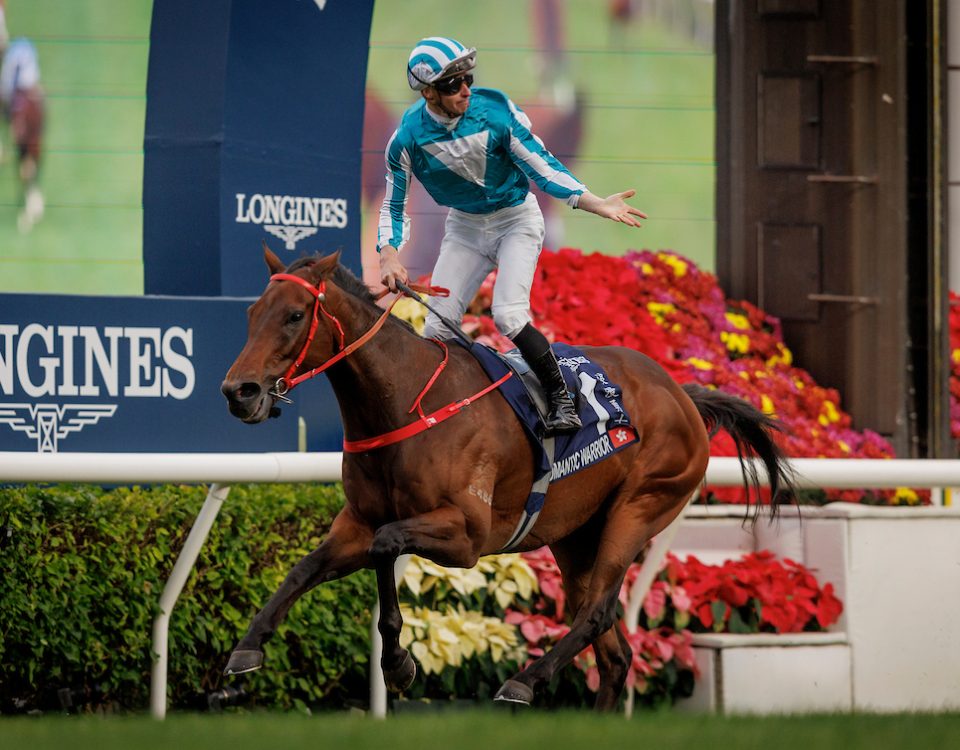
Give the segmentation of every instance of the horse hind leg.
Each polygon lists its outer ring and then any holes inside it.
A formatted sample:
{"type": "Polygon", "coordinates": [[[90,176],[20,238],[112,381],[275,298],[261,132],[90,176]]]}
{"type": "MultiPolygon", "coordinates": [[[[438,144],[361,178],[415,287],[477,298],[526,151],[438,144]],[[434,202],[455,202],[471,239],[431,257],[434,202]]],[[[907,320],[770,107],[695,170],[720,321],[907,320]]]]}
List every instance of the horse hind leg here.
{"type": "MultiPolygon", "coordinates": [[[[607,681],[602,685],[597,708],[606,709],[617,700],[627,673],[622,665],[630,666],[621,645],[621,657],[616,656],[606,632],[617,627],[616,610],[620,588],[628,567],[642,550],[649,538],[667,523],[661,518],[650,519],[634,502],[623,502],[614,506],[607,517],[586,590],[569,632],[546,654],[504,683],[495,698],[518,703],[530,703],[537,689],[548,682],[589,644],[600,640],[602,658],[607,659],[604,668],[607,681]]],[[[645,507],[664,507],[662,498],[645,507]]]]}
{"type": "Polygon", "coordinates": [[[618,622],[593,642],[600,679],[594,709],[600,712],[609,712],[617,709],[629,671],[633,655],[632,650],[618,622]]]}
{"type": "MultiPolygon", "coordinates": [[[[594,708],[598,711],[610,711],[617,707],[627,676],[632,657],[632,651],[616,620],[617,597],[613,597],[609,602],[611,626],[592,641],[597,661],[599,683],[594,708]]],[[[598,549],[601,526],[592,524],[562,542],[550,545],[562,575],[564,588],[570,610],[576,618],[588,594],[596,558],[587,551],[598,549]]],[[[529,705],[533,698],[533,689],[514,679],[507,681],[498,693],[498,700],[529,705]]],[[[615,589],[619,595],[619,586],[615,589]]]]}
{"type": "MultiPolygon", "coordinates": [[[[538,659],[526,669],[506,681],[495,696],[495,700],[530,705],[539,687],[550,681],[561,669],[569,664],[585,647],[600,640],[601,636],[615,627],[617,602],[621,576],[600,600],[588,599],[576,614],[570,630],[548,653],[538,659]]],[[[605,695],[613,692],[613,687],[603,686],[605,695]]],[[[621,689],[626,676],[625,670],[619,684],[621,689]]],[[[611,672],[601,673],[601,679],[611,672]]]]}

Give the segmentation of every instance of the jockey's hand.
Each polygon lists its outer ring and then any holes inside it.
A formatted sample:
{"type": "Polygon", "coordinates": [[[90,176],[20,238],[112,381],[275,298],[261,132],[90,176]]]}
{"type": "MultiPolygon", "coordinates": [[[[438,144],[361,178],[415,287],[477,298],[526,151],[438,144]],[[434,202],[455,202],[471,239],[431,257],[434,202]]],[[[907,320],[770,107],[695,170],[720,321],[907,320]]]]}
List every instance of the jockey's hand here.
{"type": "Polygon", "coordinates": [[[636,191],[631,189],[623,192],[613,194],[605,198],[601,198],[587,191],[581,195],[577,207],[603,217],[635,227],[642,226],[638,218],[646,219],[648,215],[627,203],[626,199],[634,196],[636,191]]]}
{"type": "Polygon", "coordinates": [[[399,255],[398,251],[395,247],[387,245],[382,248],[380,254],[380,267],[381,283],[393,292],[398,292],[397,282],[406,284],[408,281],[408,275],[407,271],[399,259],[399,255]]]}

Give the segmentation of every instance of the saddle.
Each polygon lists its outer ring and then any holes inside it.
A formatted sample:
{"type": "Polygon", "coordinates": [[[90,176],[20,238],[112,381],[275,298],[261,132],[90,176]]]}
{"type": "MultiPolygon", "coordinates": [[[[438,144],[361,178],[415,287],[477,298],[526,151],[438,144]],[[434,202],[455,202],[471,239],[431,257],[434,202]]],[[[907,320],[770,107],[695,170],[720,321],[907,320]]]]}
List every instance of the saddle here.
{"type": "MultiPolygon", "coordinates": [[[[519,349],[513,349],[509,351],[497,353],[511,370],[523,385],[540,418],[541,426],[545,425],[545,421],[549,411],[549,403],[544,388],[530,366],[522,356],[519,349]]],[[[577,406],[579,412],[579,398],[577,398],[577,406]]]]}
{"type": "Polygon", "coordinates": [[[543,506],[549,484],[589,466],[636,442],[638,436],[620,402],[621,389],[607,377],[601,367],[587,358],[582,351],[562,342],[552,346],[569,391],[578,394],[578,412],[584,427],[576,433],[544,437],[544,422],[548,409],[548,401],[538,380],[517,350],[501,353],[481,344],[463,345],[474,355],[494,382],[510,371],[517,375],[502,383],[498,388],[523,426],[532,446],[534,455],[534,484],[515,532],[502,551],[509,551],[517,547],[533,526],[543,506]]]}

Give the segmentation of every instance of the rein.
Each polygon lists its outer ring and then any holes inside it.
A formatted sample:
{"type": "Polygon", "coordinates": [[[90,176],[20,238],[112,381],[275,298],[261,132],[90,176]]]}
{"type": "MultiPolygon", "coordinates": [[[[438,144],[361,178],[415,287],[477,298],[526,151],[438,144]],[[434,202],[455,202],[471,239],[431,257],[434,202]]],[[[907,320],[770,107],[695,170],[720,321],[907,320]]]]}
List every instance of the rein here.
{"type": "MultiPolygon", "coordinates": [[[[326,300],[326,279],[321,279],[316,286],[300,276],[285,273],[271,275],[270,281],[293,281],[308,291],[314,298],[311,324],[304,345],[295,360],[286,371],[276,382],[269,394],[286,403],[293,403],[285,395],[297,385],[323,372],[361,347],[381,329],[401,297],[397,296],[369,330],[349,345],[345,345],[345,334],[339,320],[327,310],[323,304],[326,300]],[[321,365],[299,375],[295,375],[312,344],[318,327],[321,313],[329,320],[339,335],[339,351],[321,365]]],[[[448,362],[448,351],[446,345],[438,339],[431,339],[444,351],[442,361],[414,402],[408,413],[418,410],[420,419],[404,427],[370,438],[352,441],[344,439],[343,448],[345,452],[363,452],[395,443],[429,429],[453,416],[479,398],[496,389],[513,375],[511,371],[472,396],[450,404],[427,415],[422,408],[422,399],[433,385],[448,362]]],[[[435,296],[449,296],[449,291],[441,287],[412,285],[400,285],[403,294],[424,303],[415,292],[422,292],[435,296]]],[[[441,320],[463,338],[464,334],[453,326],[445,317],[441,320]]],[[[390,290],[384,290],[377,299],[384,297],[390,290]]]]}

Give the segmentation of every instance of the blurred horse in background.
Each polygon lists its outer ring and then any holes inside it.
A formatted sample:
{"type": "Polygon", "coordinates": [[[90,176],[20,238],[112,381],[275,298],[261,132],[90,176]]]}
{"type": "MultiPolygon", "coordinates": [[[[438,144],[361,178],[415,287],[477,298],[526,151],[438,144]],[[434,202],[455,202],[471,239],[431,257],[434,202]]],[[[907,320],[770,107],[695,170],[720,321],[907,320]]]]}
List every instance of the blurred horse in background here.
{"type": "Polygon", "coordinates": [[[0,71],[0,103],[9,126],[11,139],[16,156],[17,173],[21,189],[20,212],[18,216],[18,229],[22,232],[28,232],[42,217],[44,210],[44,199],[39,186],[39,171],[41,159],[45,118],[45,97],[40,82],[39,62],[35,48],[30,41],[20,38],[11,43],[5,53],[0,71]]]}

